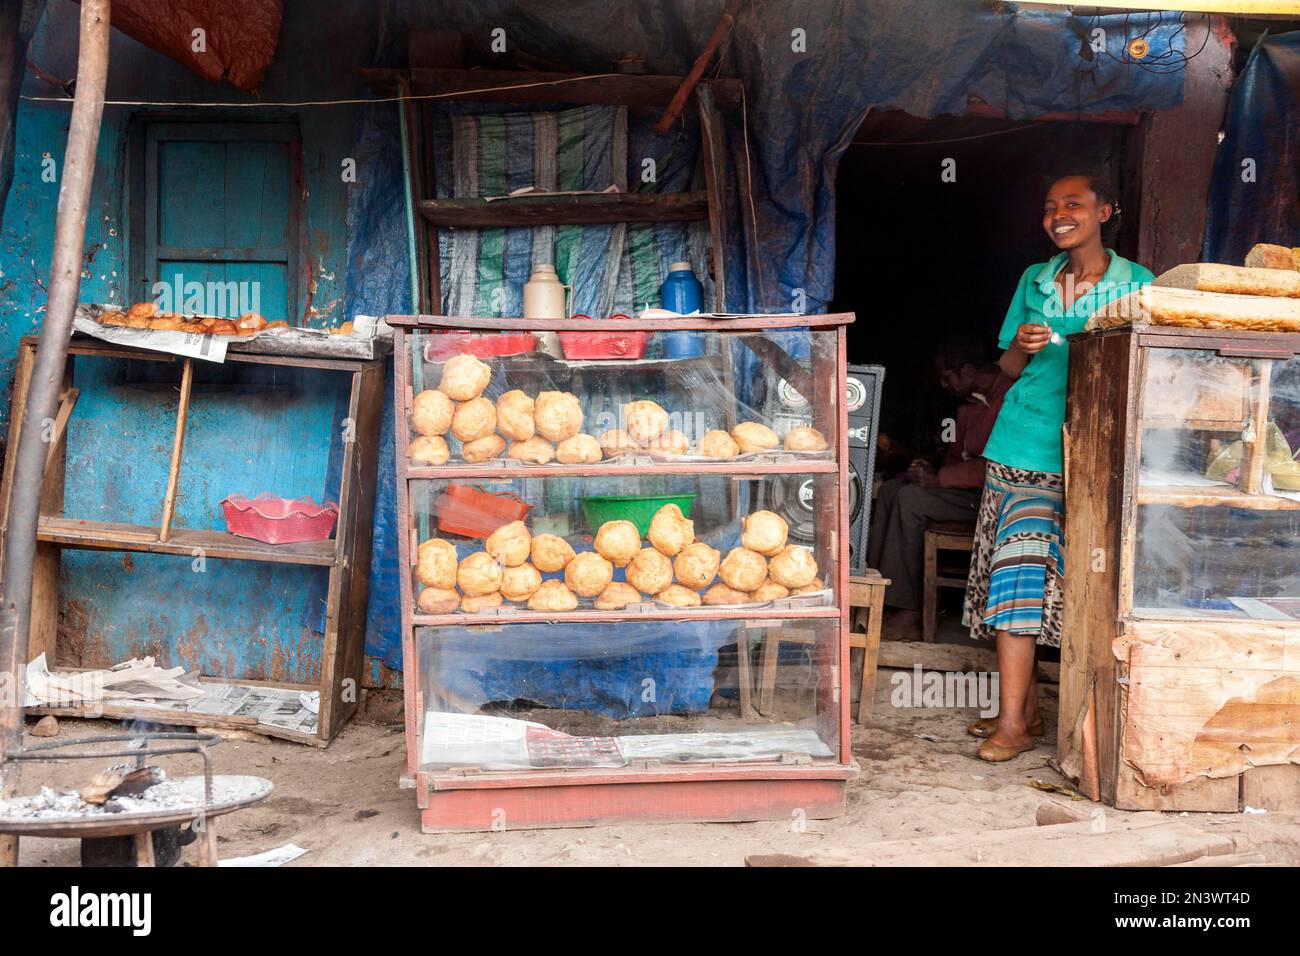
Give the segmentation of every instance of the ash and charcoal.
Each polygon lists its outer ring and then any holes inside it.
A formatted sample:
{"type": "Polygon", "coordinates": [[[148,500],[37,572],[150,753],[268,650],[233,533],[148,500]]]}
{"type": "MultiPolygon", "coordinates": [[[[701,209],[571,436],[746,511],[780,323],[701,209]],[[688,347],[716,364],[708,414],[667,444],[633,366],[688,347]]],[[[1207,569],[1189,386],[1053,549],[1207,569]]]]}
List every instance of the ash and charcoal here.
{"type": "MultiPolygon", "coordinates": [[[[50,820],[96,817],[111,814],[153,814],[205,809],[204,780],[199,776],[172,780],[165,780],[135,795],[113,795],[101,804],[88,802],[74,789],[54,789],[43,785],[38,793],[0,801],[0,819],[29,819],[50,820]]],[[[225,806],[263,796],[271,785],[261,778],[238,776],[218,777],[212,779],[212,801],[207,807],[225,806]]]]}

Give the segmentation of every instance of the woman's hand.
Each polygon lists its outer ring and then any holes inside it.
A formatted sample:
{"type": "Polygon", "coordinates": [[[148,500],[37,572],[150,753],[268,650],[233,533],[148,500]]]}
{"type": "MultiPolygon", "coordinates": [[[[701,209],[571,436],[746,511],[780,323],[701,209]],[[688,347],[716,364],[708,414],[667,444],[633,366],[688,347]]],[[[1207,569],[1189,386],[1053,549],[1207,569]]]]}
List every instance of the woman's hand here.
{"type": "Polygon", "coordinates": [[[1050,341],[1052,332],[1049,326],[1041,324],[1026,323],[1019,326],[1012,345],[1027,355],[1032,355],[1042,350],[1050,341]]]}

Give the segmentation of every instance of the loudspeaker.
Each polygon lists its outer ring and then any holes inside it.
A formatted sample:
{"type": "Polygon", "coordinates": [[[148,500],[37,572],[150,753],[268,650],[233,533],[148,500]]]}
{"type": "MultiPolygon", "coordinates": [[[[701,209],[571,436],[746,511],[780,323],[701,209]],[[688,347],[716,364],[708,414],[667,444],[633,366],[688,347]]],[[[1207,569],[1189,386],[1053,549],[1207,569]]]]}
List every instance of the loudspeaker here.
{"type": "MultiPolygon", "coordinates": [[[[850,520],[850,575],[861,575],[867,568],[867,550],[881,390],[886,369],[877,365],[848,366],[845,394],[849,428],[848,509],[850,520]]],[[[773,476],[768,485],[764,507],[782,516],[788,522],[790,539],[795,543],[812,544],[814,535],[813,478],[806,476],[773,476]]],[[[776,406],[770,410],[773,426],[779,434],[810,422],[808,403],[783,379],[776,390],[776,406]]]]}

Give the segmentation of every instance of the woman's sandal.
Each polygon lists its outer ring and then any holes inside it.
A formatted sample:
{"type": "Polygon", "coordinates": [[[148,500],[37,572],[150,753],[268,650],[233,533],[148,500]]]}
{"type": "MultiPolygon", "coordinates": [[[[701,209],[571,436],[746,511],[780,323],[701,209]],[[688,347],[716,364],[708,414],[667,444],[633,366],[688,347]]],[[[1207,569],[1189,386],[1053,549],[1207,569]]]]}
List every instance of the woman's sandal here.
{"type": "Polygon", "coordinates": [[[1020,754],[1033,749],[1036,745],[1032,738],[1023,745],[1005,745],[999,744],[990,739],[983,740],[978,750],[979,759],[989,762],[1004,762],[1012,759],[1020,754]]]}
{"type": "MultiPolygon", "coordinates": [[[[968,725],[968,733],[978,738],[989,738],[995,730],[997,725],[997,718],[982,718],[968,725]]],[[[1034,723],[1027,726],[1027,732],[1033,737],[1040,737],[1045,735],[1045,726],[1041,715],[1034,723]]]]}

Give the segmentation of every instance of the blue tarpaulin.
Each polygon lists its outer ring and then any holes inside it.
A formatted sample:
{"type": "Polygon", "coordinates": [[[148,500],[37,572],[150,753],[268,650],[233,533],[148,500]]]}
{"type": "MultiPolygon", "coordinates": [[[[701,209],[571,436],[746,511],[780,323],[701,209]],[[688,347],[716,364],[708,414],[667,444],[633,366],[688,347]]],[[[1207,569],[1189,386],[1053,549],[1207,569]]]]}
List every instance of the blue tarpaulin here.
{"type": "Polygon", "coordinates": [[[1300,157],[1300,31],[1262,39],[1252,50],[1245,69],[1234,84],[1220,149],[1216,154],[1202,260],[1240,265],[1252,245],[1263,242],[1300,247],[1300,185],[1295,174],[1300,157]]]}
{"type": "MultiPolygon", "coordinates": [[[[1076,17],[1063,11],[1020,11],[1015,3],[989,5],[973,0],[824,0],[766,0],[744,5],[721,56],[721,75],[739,77],[745,88],[744,108],[727,112],[729,168],[748,171],[751,191],[742,197],[733,174],[728,187],[727,308],[732,311],[823,311],[833,294],[835,251],[835,169],[861,119],[871,109],[899,109],[920,117],[963,113],[974,96],[1016,120],[1049,113],[1166,108],[1182,102],[1183,73],[1126,63],[1125,44],[1140,35],[1150,44],[1149,63],[1183,54],[1182,19],[1152,14],[1076,17]]],[[[640,54],[653,73],[685,74],[699,53],[725,6],[725,0],[667,0],[661,3],[611,4],[604,0],[576,0],[561,7],[543,0],[441,0],[410,10],[410,29],[455,30],[490,62],[494,28],[504,28],[507,50],[580,71],[603,73],[629,49],[640,54]]],[[[358,166],[371,172],[349,194],[348,314],[409,313],[409,284],[397,111],[390,103],[362,109],[355,136],[358,166]]],[[[397,558],[391,469],[387,469],[378,496],[367,651],[400,668],[397,558]]],[[[637,182],[646,145],[642,124],[629,123],[628,182],[637,182]]],[[[699,130],[686,122],[668,133],[693,152],[699,130]]],[[[391,406],[385,418],[385,448],[391,452],[391,406]]]]}

